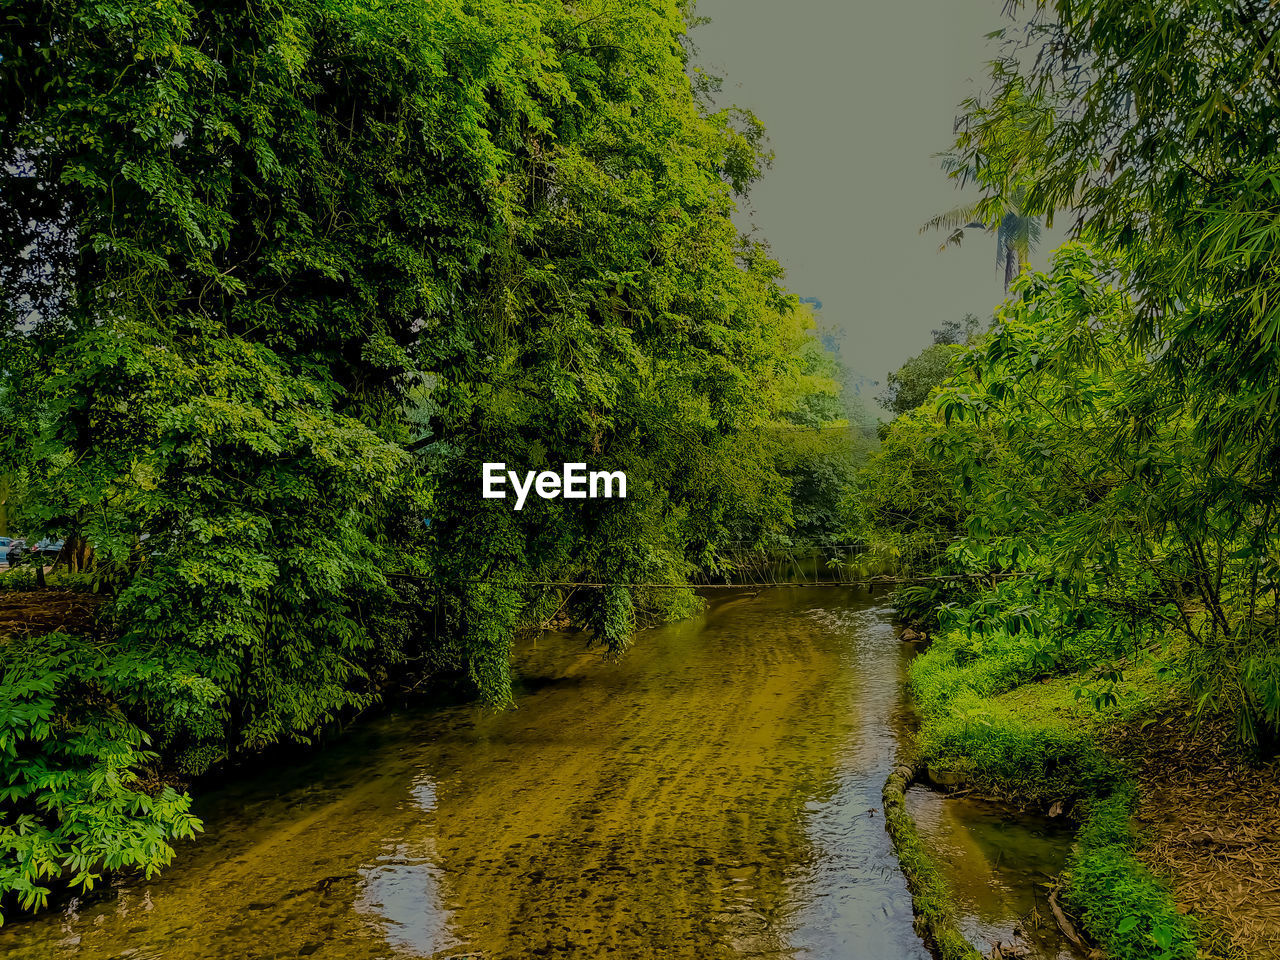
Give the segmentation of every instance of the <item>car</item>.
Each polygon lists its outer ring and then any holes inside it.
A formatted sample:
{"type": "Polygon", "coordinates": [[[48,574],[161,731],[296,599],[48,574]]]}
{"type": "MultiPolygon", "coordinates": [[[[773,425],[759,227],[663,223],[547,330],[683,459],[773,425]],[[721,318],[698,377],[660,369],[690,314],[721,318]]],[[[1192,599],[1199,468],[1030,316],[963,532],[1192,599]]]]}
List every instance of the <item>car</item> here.
{"type": "Polygon", "coordinates": [[[60,539],[45,539],[37,543],[31,552],[50,559],[55,558],[62,550],[64,546],[64,540],[60,539]]]}
{"type": "Polygon", "coordinates": [[[5,549],[4,554],[6,561],[10,566],[19,563],[25,553],[26,542],[24,538],[18,538],[10,541],[5,549]]]}

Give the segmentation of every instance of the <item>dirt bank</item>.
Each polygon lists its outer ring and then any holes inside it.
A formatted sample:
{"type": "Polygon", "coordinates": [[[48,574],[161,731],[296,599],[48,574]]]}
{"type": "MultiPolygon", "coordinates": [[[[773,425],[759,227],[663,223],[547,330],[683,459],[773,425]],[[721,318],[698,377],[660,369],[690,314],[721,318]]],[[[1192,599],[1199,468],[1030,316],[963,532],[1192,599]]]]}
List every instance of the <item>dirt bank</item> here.
{"type": "Polygon", "coordinates": [[[71,633],[83,633],[93,628],[105,599],[101,595],[88,592],[51,588],[26,591],[0,591],[0,637],[45,634],[61,630],[71,633]]]}

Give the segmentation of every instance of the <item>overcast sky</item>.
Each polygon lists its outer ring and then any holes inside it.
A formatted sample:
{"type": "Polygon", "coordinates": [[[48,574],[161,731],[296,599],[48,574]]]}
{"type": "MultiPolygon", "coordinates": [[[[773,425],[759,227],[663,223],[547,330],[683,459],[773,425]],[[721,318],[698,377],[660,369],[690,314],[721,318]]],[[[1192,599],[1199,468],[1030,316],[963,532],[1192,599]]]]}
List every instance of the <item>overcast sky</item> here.
{"type": "MultiPolygon", "coordinates": [[[[921,223],[966,199],[943,174],[935,154],[947,148],[958,103],[984,86],[985,62],[992,54],[983,35],[1001,26],[1001,0],[699,0],[697,13],[713,20],[692,32],[703,68],[724,78],[723,102],[751,108],[765,123],[776,156],[775,165],[753,192],[747,217],[786,268],[791,291],[823,301],[822,322],[842,330],[844,359],[855,371],[878,381],[929,342],[930,329],[972,311],[985,319],[1002,298],[1002,277],[996,270],[994,237],[971,230],[963,247],[939,252],[940,233],[918,234],[921,223]]],[[[1047,235],[1035,262],[1041,265],[1060,237],[1047,235]]]]}

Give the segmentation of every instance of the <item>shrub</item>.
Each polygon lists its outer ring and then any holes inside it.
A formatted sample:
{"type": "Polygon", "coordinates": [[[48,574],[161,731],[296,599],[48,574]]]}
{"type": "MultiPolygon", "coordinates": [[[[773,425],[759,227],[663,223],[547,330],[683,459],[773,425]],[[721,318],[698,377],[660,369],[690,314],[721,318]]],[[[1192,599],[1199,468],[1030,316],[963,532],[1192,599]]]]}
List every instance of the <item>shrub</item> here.
{"type": "Polygon", "coordinates": [[[1135,859],[1133,852],[1137,842],[1129,817],[1135,801],[1132,788],[1125,784],[1108,796],[1090,802],[1068,867],[1067,898],[1071,907],[1080,915],[1088,932],[1114,956],[1131,960],[1189,960],[1196,956],[1196,938],[1192,921],[1178,913],[1166,886],[1135,859]]]}
{"type": "Polygon", "coordinates": [[[168,785],[145,785],[141,775],[152,758],[146,733],[127,717],[114,696],[130,679],[135,666],[112,657],[110,649],[61,634],[10,641],[0,652],[0,852],[0,906],[15,903],[25,910],[45,906],[55,884],[64,881],[74,888],[89,890],[107,869],[138,868],[150,874],[173,859],[172,841],[193,836],[201,824],[190,812],[190,797],[168,785]]]}

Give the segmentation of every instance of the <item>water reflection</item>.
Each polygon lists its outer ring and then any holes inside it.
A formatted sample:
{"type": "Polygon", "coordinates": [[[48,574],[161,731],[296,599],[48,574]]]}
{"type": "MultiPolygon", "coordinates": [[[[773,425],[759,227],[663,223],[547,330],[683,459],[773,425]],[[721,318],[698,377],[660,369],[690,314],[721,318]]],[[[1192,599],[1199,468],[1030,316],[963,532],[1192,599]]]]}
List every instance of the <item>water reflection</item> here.
{"type": "MultiPolygon", "coordinates": [[[[433,836],[427,831],[414,844],[392,841],[374,863],[362,867],[359,873],[360,884],[354,910],[371,918],[374,927],[397,952],[416,957],[431,957],[443,950],[456,951],[464,945],[451,931],[451,915],[445,904],[439,888],[440,873],[435,864],[437,858],[433,836]]],[[[436,808],[436,784],[431,776],[424,773],[415,778],[409,790],[411,808],[424,816],[418,823],[427,825],[436,808]]]]}
{"type": "Polygon", "coordinates": [[[805,828],[814,852],[807,864],[804,896],[797,897],[796,925],[789,938],[795,955],[830,957],[900,957],[904,960],[927,960],[929,953],[911,932],[912,914],[910,899],[882,819],[880,793],[898,749],[898,728],[891,722],[900,703],[903,652],[884,609],[819,607],[809,611],[809,621],[823,631],[847,638],[841,649],[846,687],[831,703],[849,723],[847,730],[836,714],[823,717],[822,726],[842,733],[835,745],[831,780],[806,806],[805,828]]]}

